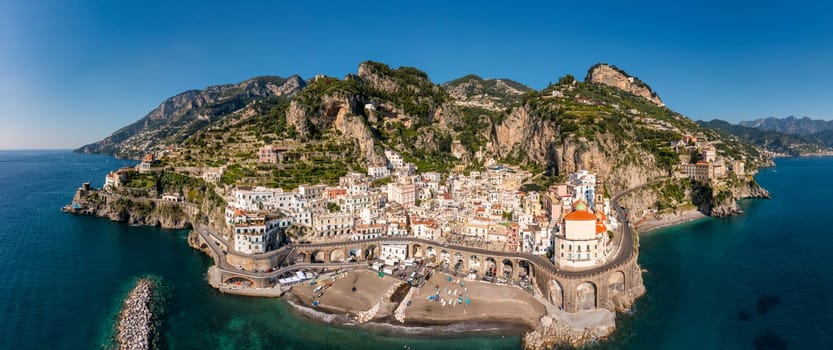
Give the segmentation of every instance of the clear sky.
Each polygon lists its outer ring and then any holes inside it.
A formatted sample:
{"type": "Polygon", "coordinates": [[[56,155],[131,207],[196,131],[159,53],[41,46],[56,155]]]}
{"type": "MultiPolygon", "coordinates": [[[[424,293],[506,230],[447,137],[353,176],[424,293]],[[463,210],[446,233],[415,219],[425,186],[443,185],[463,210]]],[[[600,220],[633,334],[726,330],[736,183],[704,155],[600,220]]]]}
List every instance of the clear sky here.
{"type": "Polygon", "coordinates": [[[117,129],[144,116],[166,98],[184,90],[240,81],[254,76],[298,74],[306,78],[319,73],[339,77],[355,72],[360,61],[375,60],[394,66],[412,66],[425,70],[436,83],[473,73],[485,77],[510,78],[539,89],[567,73],[583,79],[587,69],[596,62],[613,63],[651,85],[671,108],[694,119],[722,118],[733,122],[768,116],[808,116],[824,120],[833,116],[833,1],[803,2],[612,1],[476,2],[450,5],[450,1],[407,1],[349,2],[277,1],[239,2],[127,0],[71,1],[2,0],[0,10],[0,148],[72,148],[101,139],[117,129]]]}

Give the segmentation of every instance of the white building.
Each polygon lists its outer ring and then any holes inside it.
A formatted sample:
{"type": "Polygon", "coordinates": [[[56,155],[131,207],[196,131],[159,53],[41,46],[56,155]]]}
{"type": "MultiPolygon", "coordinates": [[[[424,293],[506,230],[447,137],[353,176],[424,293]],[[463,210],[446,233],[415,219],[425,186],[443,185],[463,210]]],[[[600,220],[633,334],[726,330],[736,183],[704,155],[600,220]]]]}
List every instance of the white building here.
{"type": "Polygon", "coordinates": [[[274,240],[280,224],[278,219],[269,219],[264,221],[240,223],[234,225],[233,242],[234,240],[234,250],[246,254],[254,254],[265,253],[274,240]]]}
{"type": "Polygon", "coordinates": [[[487,240],[488,236],[490,223],[488,221],[473,219],[468,222],[461,233],[466,236],[487,240]]]}
{"type": "Polygon", "coordinates": [[[403,260],[407,259],[408,253],[408,244],[385,244],[383,243],[381,247],[381,252],[380,257],[385,260],[403,261],[403,260]]]}
{"type": "Polygon", "coordinates": [[[415,204],[416,194],[416,188],[414,184],[398,184],[392,183],[387,186],[388,199],[389,201],[398,203],[407,208],[412,206],[415,204]]]}
{"type": "Polygon", "coordinates": [[[202,175],[202,179],[207,183],[216,184],[220,182],[222,178],[223,173],[223,169],[221,168],[219,169],[209,169],[204,171],[202,175]]]}
{"type": "Polygon", "coordinates": [[[383,178],[389,176],[390,176],[390,170],[388,167],[384,166],[374,166],[372,167],[368,167],[368,176],[372,179],[376,179],[383,178]]]}
{"type": "Polygon", "coordinates": [[[232,196],[234,197],[234,201],[229,203],[229,205],[237,209],[250,210],[258,210],[265,206],[265,204],[271,201],[277,191],[281,191],[283,190],[261,187],[256,187],[253,189],[234,189],[232,192],[232,196]]]}
{"type": "Polygon", "coordinates": [[[105,190],[113,190],[117,189],[121,186],[123,178],[120,173],[116,172],[111,172],[105,176],[105,180],[104,187],[105,190]]]}
{"type": "Polygon", "coordinates": [[[298,187],[298,191],[305,199],[310,200],[320,199],[324,197],[324,194],[327,188],[327,185],[318,184],[320,185],[301,185],[298,187]]]}
{"type": "Polygon", "coordinates": [[[400,168],[404,166],[405,162],[404,160],[398,152],[390,150],[385,150],[384,152],[385,156],[388,160],[390,166],[394,169],[400,168]]]}
{"type": "Polygon", "coordinates": [[[591,208],[594,207],[595,191],[597,182],[596,179],[596,175],[585,170],[581,170],[569,175],[569,186],[572,190],[574,201],[583,200],[587,202],[591,208]]]}
{"type": "Polygon", "coordinates": [[[162,195],[161,199],[164,201],[175,202],[179,202],[183,201],[183,197],[178,194],[166,193],[162,195]]]}
{"type": "Polygon", "coordinates": [[[379,238],[381,236],[385,233],[385,225],[381,224],[361,224],[359,225],[355,225],[352,230],[351,239],[356,240],[362,240],[379,238]]]}
{"type": "Polygon", "coordinates": [[[435,221],[431,219],[413,219],[410,225],[411,231],[413,236],[424,239],[432,240],[436,240],[440,236],[440,232],[439,227],[435,221]]]}
{"type": "Polygon", "coordinates": [[[315,213],[312,219],[313,223],[312,226],[316,231],[316,235],[320,237],[325,237],[346,236],[350,234],[354,225],[354,219],[352,215],[347,213],[334,213],[323,212],[319,213],[315,213]]]}

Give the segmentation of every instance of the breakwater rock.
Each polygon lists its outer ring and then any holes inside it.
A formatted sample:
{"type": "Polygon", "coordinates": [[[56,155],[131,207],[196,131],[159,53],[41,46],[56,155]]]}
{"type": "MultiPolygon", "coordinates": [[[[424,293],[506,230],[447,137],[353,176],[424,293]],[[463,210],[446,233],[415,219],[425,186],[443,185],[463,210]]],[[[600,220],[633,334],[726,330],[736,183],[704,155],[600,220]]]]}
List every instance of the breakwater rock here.
{"type": "Polygon", "coordinates": [[[116,338],[118,349],[123,350],[142,350],[151,349],[154,343],[155,323],[155,316],[153,312],[153,304],[155,284],[151,279],[144,278],[139,280],[124,301],[123,307],[118,317],[118,322],[116,338]]]}
{"type": "Polygon", "coordinates": [[[526,333],[521,340],[523,348],[529,350],[540,350],[558,348],[570,348],[581,347],[606,338],[616,330],[615,312],[603,309],[598,309],[572,314],[560,312],[542,317],[540,326],[534,330],[526,333]]]}

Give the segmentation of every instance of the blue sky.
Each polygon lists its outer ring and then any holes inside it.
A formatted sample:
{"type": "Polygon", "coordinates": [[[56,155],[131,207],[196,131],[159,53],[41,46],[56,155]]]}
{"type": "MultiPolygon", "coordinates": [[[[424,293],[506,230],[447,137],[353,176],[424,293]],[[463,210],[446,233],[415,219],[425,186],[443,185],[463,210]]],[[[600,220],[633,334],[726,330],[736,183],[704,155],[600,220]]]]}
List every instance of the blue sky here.
{"type": "Polygon", "coordinates": [[[487,2],[448,4],[444,1],[315,2],[301,1],[214,2],[114,1],[57,1],[3,0],[0,9],[0,149],[73,148],[99,139],[143,116],[166,98],[188,89],[240,81],[257,75],[328,75],[340,77],[356,71],[359,61],[378,60],[393,66],[414,66],[427,72],[436,83],[473,73],[486,77],[507,77],[539,89],[569,73],[583,79],[587,69],[596,62],[613,63],[650,84],[670,107],[694,119],[718,118],[735,121],[764,117],[794,115],[833,119],[833,6],[830,2],[624,1],[549,1],[538,3],[487,2]]]}

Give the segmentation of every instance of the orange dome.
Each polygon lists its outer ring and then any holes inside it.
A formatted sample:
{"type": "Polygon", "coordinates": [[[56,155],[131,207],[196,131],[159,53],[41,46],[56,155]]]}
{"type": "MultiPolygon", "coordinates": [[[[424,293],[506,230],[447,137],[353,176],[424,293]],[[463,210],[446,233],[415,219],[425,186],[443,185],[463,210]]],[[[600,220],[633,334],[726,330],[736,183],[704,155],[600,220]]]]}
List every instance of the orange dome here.
{"type": "Polygon", "coordinates": [[[591,220],[596,221],[596,216],[593,214],[587,211],[580,210],[576,210],[576,211],[571,212],[565,216],[564,220],[575,221],[587,221],[591,220]]]}

